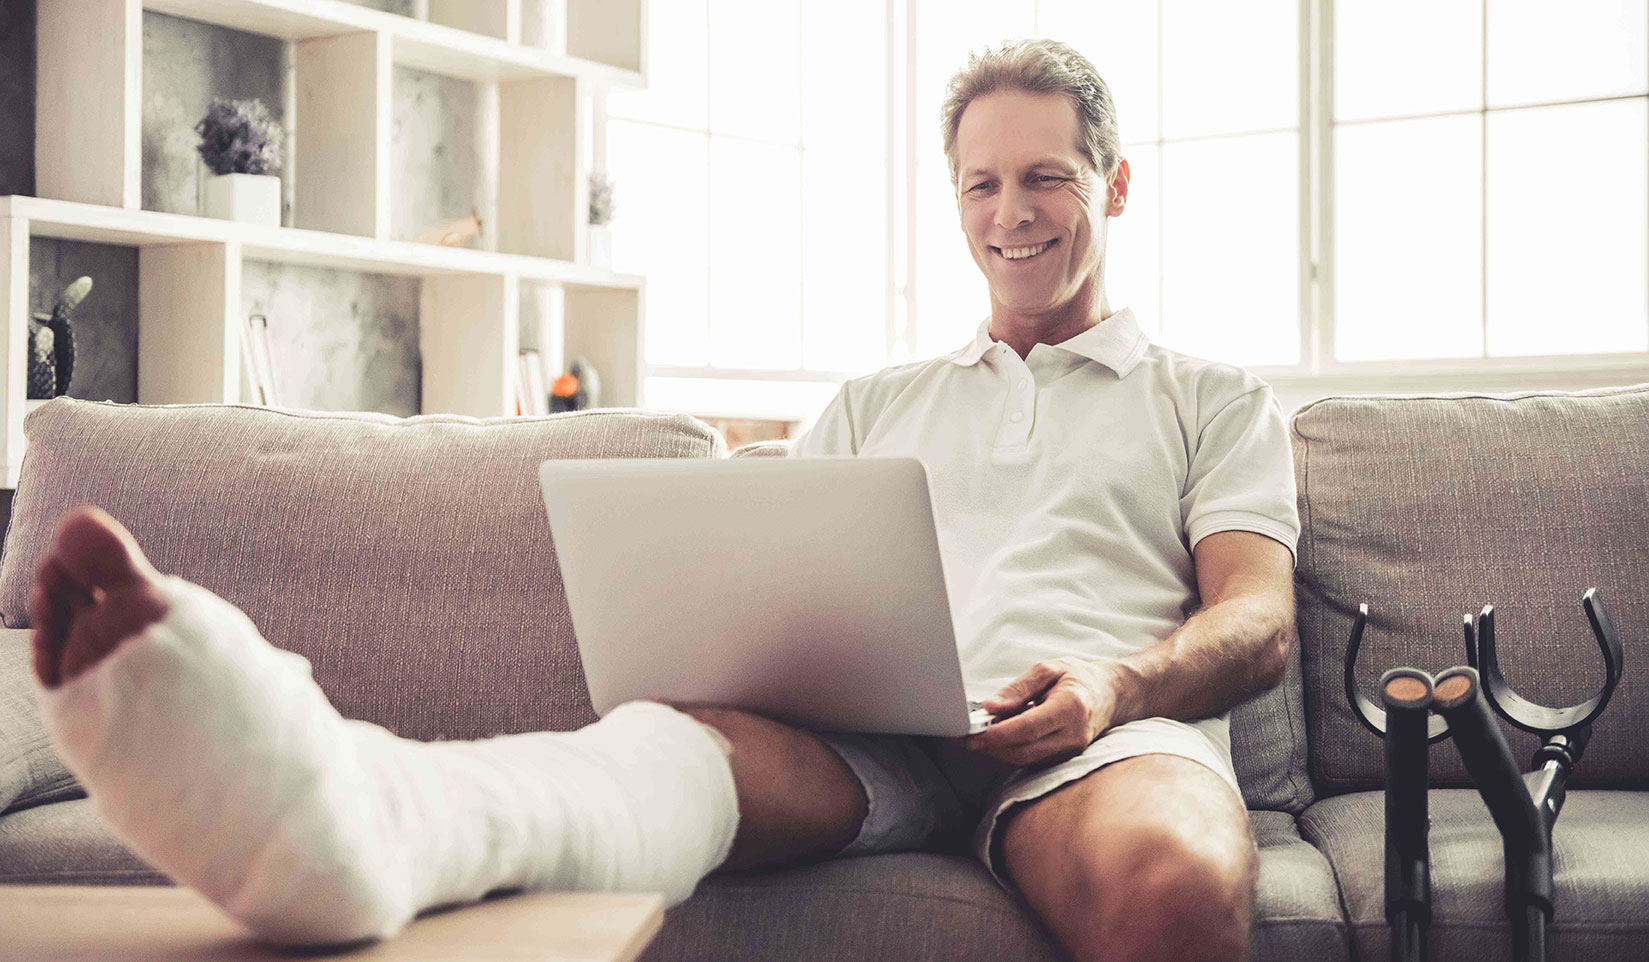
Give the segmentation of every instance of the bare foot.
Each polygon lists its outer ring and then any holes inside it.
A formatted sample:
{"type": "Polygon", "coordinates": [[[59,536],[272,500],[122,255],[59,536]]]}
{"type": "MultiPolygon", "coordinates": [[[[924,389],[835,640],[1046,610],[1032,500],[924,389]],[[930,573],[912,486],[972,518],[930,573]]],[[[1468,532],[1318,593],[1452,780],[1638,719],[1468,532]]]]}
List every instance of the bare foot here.
{"type": "Polygon", "coordinates": [[[130,532],[103,510],[87,504],[67,512],[57,525],[48,554],[39,565],[30,603],[34,668],[44,687],[55,688],[79,675],[167,613],[169,605],[160,587],[160,575],[147,560],[130,532]]]}

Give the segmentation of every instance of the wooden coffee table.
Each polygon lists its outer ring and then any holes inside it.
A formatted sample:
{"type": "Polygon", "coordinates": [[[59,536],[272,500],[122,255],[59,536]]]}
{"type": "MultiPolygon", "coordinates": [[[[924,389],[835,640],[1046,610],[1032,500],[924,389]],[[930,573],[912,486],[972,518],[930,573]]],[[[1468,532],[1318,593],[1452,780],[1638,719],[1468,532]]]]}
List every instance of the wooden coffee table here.
{"type": "Polygon", "coordinates": [[[351,962],[527,962],[634,962],[662,925],[664,904],[660,895],[538,892],[497,898],[420,918],[394,939],[339,951],[285,950],[260,944],[222,912],[188,888],[167,887],[0,886],[0,962],[151,962],[220,962],[252,960],[336,959],[351,962]]]}

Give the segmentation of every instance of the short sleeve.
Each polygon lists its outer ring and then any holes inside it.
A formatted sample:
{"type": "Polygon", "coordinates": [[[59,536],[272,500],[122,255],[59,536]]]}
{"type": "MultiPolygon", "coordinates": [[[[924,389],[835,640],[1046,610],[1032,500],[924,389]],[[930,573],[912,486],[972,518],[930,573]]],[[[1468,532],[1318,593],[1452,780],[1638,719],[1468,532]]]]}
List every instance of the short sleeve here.
{"type": "Polygon", "coordinates": [[[849,386],[845,383],[810,428],[792,442],[790,458],[813,457],[847,457],[856,455],[858,444],[855,435],[853,418],[849,405],[849,386]]]}
{"type": "Polygon", "coordinates": [[[1201,430],[1189,468],[1185,491],[1181,499],[1181,514],[1189,549],[1209,534],[1229,530],[1251,531],[1268,536],[1287,546],[1297,563],[1296,548],[1300,530],[1291,447],[1283,414],[1270,386],[1264,384],[1226,403],[1201,430]]]}

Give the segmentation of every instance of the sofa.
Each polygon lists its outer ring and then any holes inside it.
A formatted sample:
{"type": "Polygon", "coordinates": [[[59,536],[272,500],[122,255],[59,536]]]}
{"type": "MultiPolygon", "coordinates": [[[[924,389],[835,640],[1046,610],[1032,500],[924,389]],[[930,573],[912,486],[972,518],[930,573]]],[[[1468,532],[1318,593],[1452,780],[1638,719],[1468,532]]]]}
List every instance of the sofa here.
{"type": "MultiPolygon", "coordinates": [[[[130,527],[158,566],[211,588],[247,611],[273,643],[305,655],[339,711],[420,739],[467,738],[524,730],[576,728],[593,720],[534,468],[543,458],[722,457],[785,453],[772,443],[729,453],[720,435],[692,417],[630,409],[499,419],[276,411],[240,405],[121,405],[56,399],[26,418],[27,449],[0,566],[0,883],[167,884],[105,832],[40,730],[27,671],[27,601],[32,573],[59,515],[77,503],[98,503],[130,527]]],[[[1291,414],[1302,529],[1296,571],[1300,642],[1282,685],[1233,711],[1233,753],[1261,856],[1253,938],[1255,960],[1384,960],[1382,744],[1353,720],[1340,679],[1351,621],[1360,602],[1372,609],[1362,657],[1365,686],[1399,663],[1437,670],[1463,661],[1461,614],[1496,604],[1503,665],[1526,695],[1554,704],[1581,701],[1602,676],[1579,599],[1597,586],[1627,648],[1627,674],[1576,773],[1555,836],[1557,958],[1595,962],[1649,958],[1649,690],[1635,656],[1649,629],[1649,384],[1582,392],[1325,398],[1291,414]]],[[[960,850],[879,855],[712,876],[668,917],[646,960],[1055,960],[1062,955],[1028,910],[960,850]]],[[[1448,742],[1432,747],[1433,959],[1507,960],[1499,837],[1448,742]]],[[[1527,760],[1534,739],[1507,728],[1515,753],[1527,760]]]]}

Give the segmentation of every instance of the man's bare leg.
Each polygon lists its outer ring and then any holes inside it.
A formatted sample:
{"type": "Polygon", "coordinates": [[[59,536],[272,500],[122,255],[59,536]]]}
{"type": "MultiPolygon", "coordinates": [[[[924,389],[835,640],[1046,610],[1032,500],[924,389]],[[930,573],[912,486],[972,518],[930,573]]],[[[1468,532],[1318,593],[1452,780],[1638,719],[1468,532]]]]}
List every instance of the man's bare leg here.
{"type": "Polygon", "coordinates": [[[676,704],[676,708],[719,730],[732,744],[731,761],[738,795],[740,822],[731,853],[722,869],[745,870],[777,865],[813,857],[833,855],[851,842],[857,835],[868,812],[868,799],[861,783],[841,757],[813,734],[770,719],[731,708],[676,704]]]}
{"type": "Polygon", "coordinates": [[[83,507],[64,516],[31,598],[35,657],[48,727],[107,819],[147,856],[170,846],[184,850],[175,865],[161,865],[267,937],[283,941],[318,942],[391,934],[417,909],[473,898],[501,885],[661,890],[677,901],[716,866],[747,867],[832,851],[852,838],[864,816],[863,792],[844,763],[817,739],[768,720],[726,709],[692,708],[696,720],[658,703],[632,703],[579,732],[512,736],[480,742],[420,744],[397,739],[377,727],[338,719],[307,675],[307,663],[269,647],[240,612],[201,588],[155,573],[130,535],[102,511],[83,507]],[[165,767],[197,768],[216,751],[219,785],[165,767]],[[215,832],[226,851],[202,854],[203,840],[215,832]],[[250,729],[250,738],[216,735],[237,726],[250,729]],[[442,875],[439,884],[421,885],[419,871],[442,875]],[[332,910],[354,898],[358,912],[332,910]]]}
{"type": "Polygon", "coordinates": [[[1246,809],[1227,783],[1203,764],[1170,754],[1147,754],[1112,763],[1012,811],[1002,835],[1002,856],[1010,878],[1077,962],[1240,962],[1247,959],[1258,858],[1246,809]]]}

